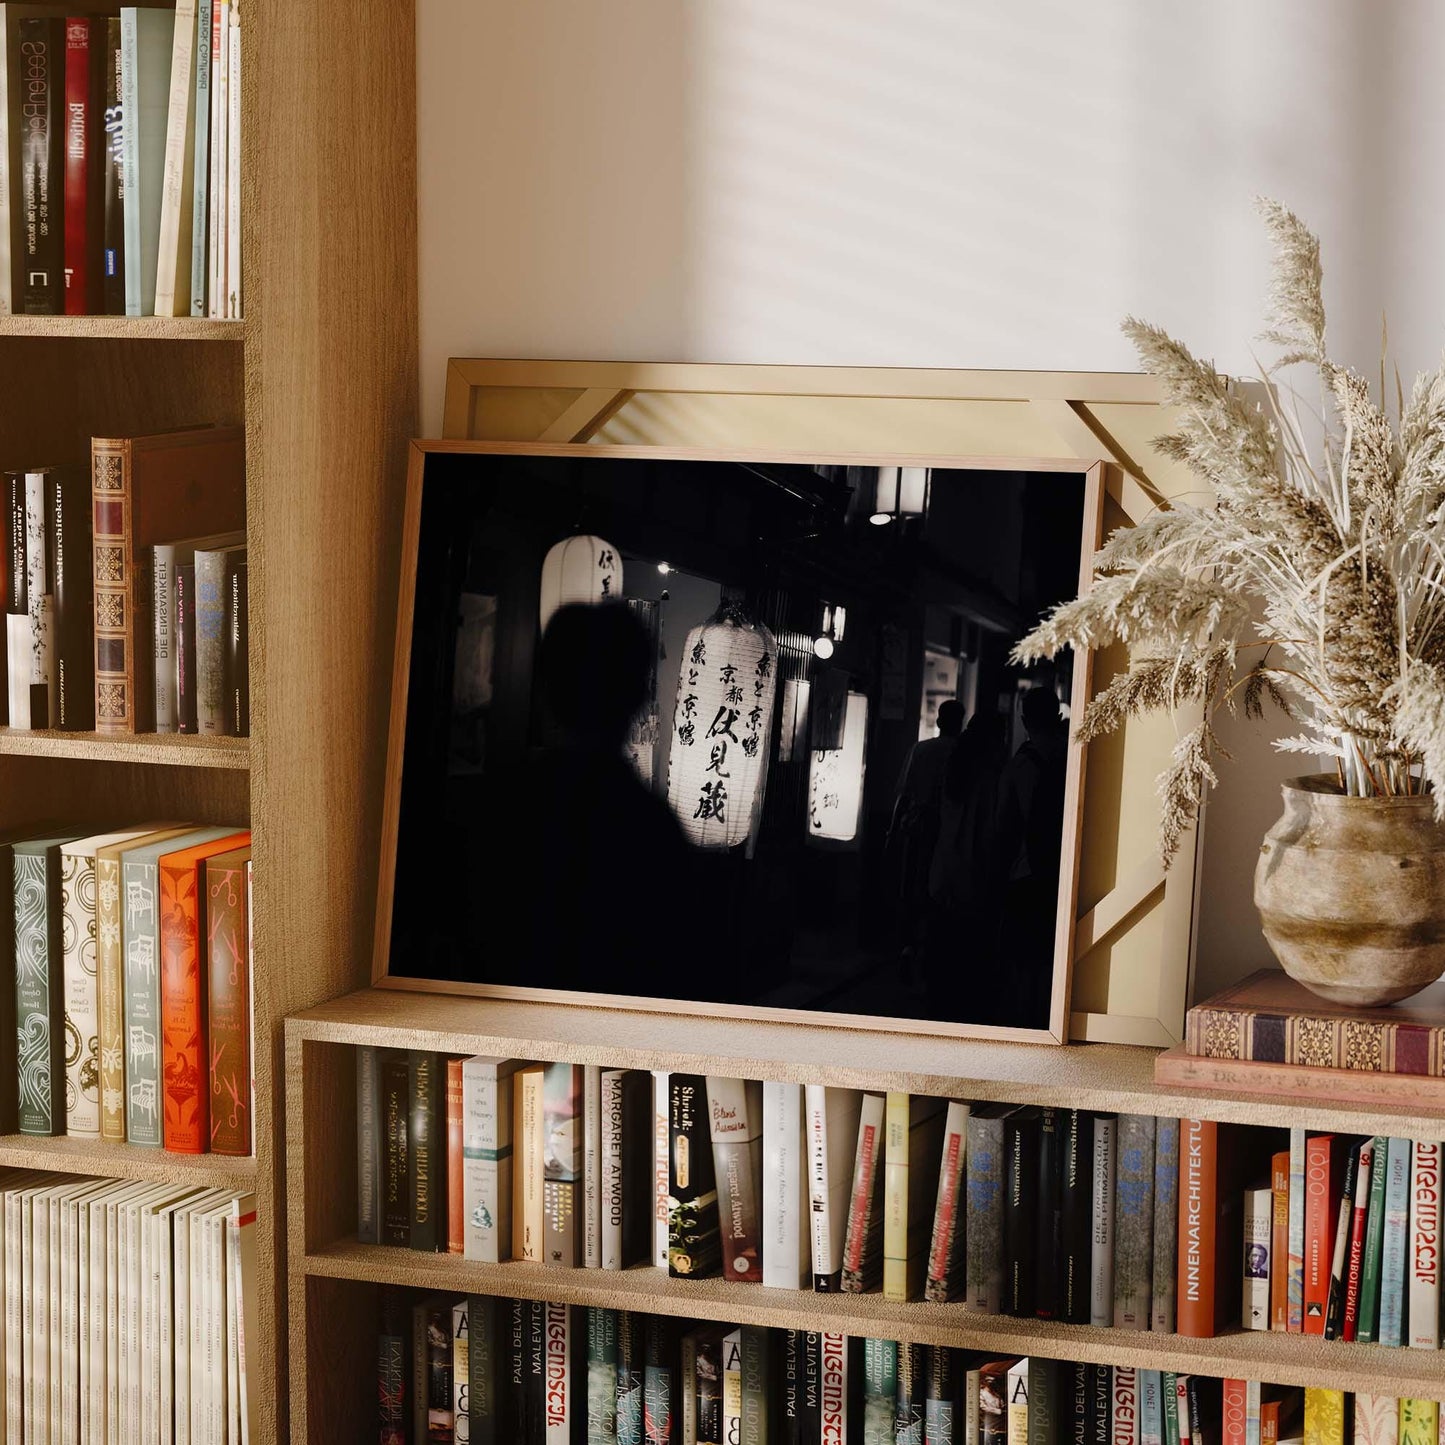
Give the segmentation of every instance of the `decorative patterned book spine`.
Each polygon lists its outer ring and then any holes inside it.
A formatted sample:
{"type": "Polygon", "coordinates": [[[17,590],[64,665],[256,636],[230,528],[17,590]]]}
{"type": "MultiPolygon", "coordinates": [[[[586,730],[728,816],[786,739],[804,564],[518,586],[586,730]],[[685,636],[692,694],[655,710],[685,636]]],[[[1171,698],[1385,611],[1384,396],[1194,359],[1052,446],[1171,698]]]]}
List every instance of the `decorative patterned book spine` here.
{"type": "Polygon", "coordinates": [[[1437,1401],[1415,1398],[1404,1398],[1399,1401],[1399,1422],[1398,1437],[1399,1445],[1438,1445],[1439,1407],[1437,1401]]]}
{"type": "Polygon", "coordinates": [[[445,1111],[442,1073],[439,1057],[425,1050],[412,1050],[409,1057],[410,1087],[408,1138],[410,1219],[410,1245],[415,1251],[434,1252],[445,1246],[445,1198],[444,1139],[445,1111]]]}
{"type": "Polygon", "coordinates": [[[39,842],[14,845],[14,892],[16,1020],[19,1088],[18,1125],[20,1133],[47,1136],[64,1133],[64,1054],[62,957],[60,944],[58,843],[39,842]]]}
{"type": "Polygon", "coordinates": [[[968,1119],[966,1233],[966,1289],[965,1310],[990,1314],[1000,1313],[1003,1283],[1003,1247],[1002,1232],[1004,1179],[1003,1116],[995,1112],[975,1110],[968,1119]]]}
{"type": "MultiPolygon", "coordinates": [[[[355,1048],[356,1078],[357,1149],[358,1196],[357,1201],[357,1242],[376,1244],[381,1242],[382,1179],[380,1153],[380,1054],[377,1048],[363,1045],[355,1048]]],[[[212,1020],[214,1028],[214,998],[212,1004],[212,1020]]]]}
{"type": "Polygon", "coordinates": [[[445,1061],[446,1164],[447,1204],[447,1253],[459,1255],[465,1254],[465,1221],[463,1164],[464,1145],[463,1058],[449,1056],[445,1061]]]}
{"type": "Polygon", "coordinates": [[[124,964],[121,931],[121,863],[118,849],[98,851],[96,862],[97,985],[98,1017],[100,1136],[107,1142],[124,1142],[126,1138],[125,1045],[123,984],[124,964]]]}
{"type": "Polygon", "coordinates": [[[127,440],[95,438],[92,442],[92,529],[95,624],[95,702],[96,730],[101,733],[132,733],[138,731],[136,657],[134,645],[137,589],[133,566],[131,541],[132,505],[127,479],[131,451],[127,440]]]}
{"type": "Polygon", "coordinates": [[[61,865],[61,894],[66,1043],[65,1057],[66,1133],[71,1136],[96,1138],[100,1136],[98,1022],[96,980],[96,915],[95,860],[92,854],[64,850],[61,865]]]}
{"type": "Polygon", "coordinates": [[[204,1153],[209,1148],[210,1130],[209,1096],[205,1051],[208,991],[202,979],[199,943],[206,927],[205,903],[198,872],[198,862],[188,850],[162,859],[159,867],[160,901],[162,1079],[162,1128],[165,1147],[171,1152],[204,1153]]]}
{"type": "MultiPolygon", "coordinates": [[[[0,900],[7,905],[0,917],[0,1130],[13,1133],[16,1128],[18,1082],[17,1058],[16,993],[5,981],[15,978],[14,875],[14,853],[9,843],[0,843],[0,900]]],[[[0,1363],[0,1379],[4,1378],[3,1363],[0,1363]]]]}
{"type": "Polygon", "coordinates": [[[209,1036],[207,1087],[210,1091],[210,1151],[223,1155],[244,1156],[251,1154],[251,1120],[252,1116],[250,1038],[249,918],[246,889],[246,867],[251,855],[249,848],[232,850],[205,861],[205,906],[209,1036]]]}
{"type": "Polygon", "coordinates": [[[1304,1421],[1304,1445],[1345,1445],[1344,1395],[1342,1391],[1312,1387],[1305,1390],[1304,1421]]]}
{"type": "Polygon", "coordinates": [[[1173,1333],[1176,1325],[1177,1279],[1179,1144],[1179,1120],[1161,1116],[1156,1122],[1155,1161],[1155,1224],[1153,1232],[1153,1275],[1151,1289],[1151,1329],[1158,1332],[1173,1333]]]}
{"type": "Polygon", "coordinates": [[[1354,1396],[1353,1445],[1398,1445],[1400,1403],[1395,1397],[1356,1392],[1354,1396]]]}
{"type": "Polygon", "coordinates": [[[1155,1149],[1156,1121],[1152,1115],[1127,1114],[1119,1116],[1116,1154],[1113,1319],[1114,1328],[1145,1330],[1150,1328],[1150,1298],[1153,1252],[1155,1149]]]}
{"type": "MultiPolygon", "coordinates": [[[[1408,1283],[1408,1328],[1407,1343],[1411,1348],[1438,1349],[1440,1342],[1439,1309],[1440,1285],[1440,1251],[1441,1147],[1440,1142],[1416,1140],[1412,1152],[1409,1235],[1411,1243],[1408,1283]]],[[[19,854],[17,849],[17,891],[19,887],[19,854]]]]}
{"type": "MultiPolygon", "coordinates": [[[[1139,1414],[1139,1386],[1138,1371],[1130,1367],[1117,1366],[1112,1369],[1111,1396],[1111,1445],[1140,1445],[1139,1414]]],[[[1031,1391],[1028,1403],[1031,1412],[1034,1404],[1031,1391]]]]}

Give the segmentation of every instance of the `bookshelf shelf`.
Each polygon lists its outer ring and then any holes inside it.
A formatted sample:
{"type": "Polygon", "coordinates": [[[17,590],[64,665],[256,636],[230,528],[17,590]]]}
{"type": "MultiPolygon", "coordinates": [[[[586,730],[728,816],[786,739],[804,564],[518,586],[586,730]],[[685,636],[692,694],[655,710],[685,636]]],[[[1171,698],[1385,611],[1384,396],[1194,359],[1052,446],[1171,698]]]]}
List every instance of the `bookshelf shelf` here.
{"type": "Polygon", "coordinates": [[[189,317],[133,317],[98,315],[76,317],[60,316],[0,315],[0,337],[93,338],[243,342],[246,337],[246,321],[223,321],[189,317]]]}
{"type": "Polygon", "coordinates": [[[520,1262],[486,1265],[457,1258],[347,1241],[305,1254],[296,1262],[304,1275],[451,1292],[514,1296],[757,1326],[804,1328],[1003,1353],[1036,1354],[1075,1361],[1264,1380],[1280,1384],[1336,1388],[1347,1378],[1352,1388],[1373,1393],[1445,1400],[1445,1355],[1262,1332],[1240,1332],[1204,1339],[969,1313],[960,1306],[886,1301],[879,1295],[821,1294],[772,1289],[721,1279],[679,1280],[652,1266],[618,1272],[565,1270],[520,1262]]]}
{"type": "Polygon", "coordinates": [[[1439,1138],[1442,1118],[1417,1109],[1170,1089],[1153,1082],[1154,1049],[1095,1043],[1068,1047],[910,1036],[904,1049],[897,1035],[823,1027],[810,1023],[761,1022],[721,1016],[687,1016],[541,1002],[479,999],[393,988],[359,990],[287,1020],[288,1038],[322,1043],[363,1044],[768,1079],[948,1097],[1214,1119],[1221,1122],[1424,1138],[1439,1138]]]}
{"type": "Polygon", "coordinates": [[[65,1137],[48,1138],[13,1134],[0,1135],[0,1167],[50,1170],[58,1172],[209,1187],[254,1188],[257,1170],[254,1159],[214,1155],[181,1155],[158,1149],[121,1144],[108,1144],[89,1139],[65,1137]]]}
{"type": "Polygon", "coordinates": [[[0,727],[0,756],[27,756],[109,762],[143,763],[160,766],[187,767],[244,771],[250,767],[250,740],[246,738],[167,734],[114,735],[90,732],[20,731],[0,727]]]}

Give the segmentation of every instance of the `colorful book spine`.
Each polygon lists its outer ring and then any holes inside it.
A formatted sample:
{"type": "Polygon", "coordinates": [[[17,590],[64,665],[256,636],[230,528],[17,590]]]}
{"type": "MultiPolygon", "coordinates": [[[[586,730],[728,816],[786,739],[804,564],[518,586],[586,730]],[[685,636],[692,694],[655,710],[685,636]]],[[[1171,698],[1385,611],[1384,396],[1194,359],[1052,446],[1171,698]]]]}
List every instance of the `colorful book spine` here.
{"type": "Polygon", "coordinates": [[[1357,1339],[1364,1274],[1364,1251],[1367,1220],[1374,1168],[1374,1140],[1366,1140],[1361,1146],[1349,1228],[1345,1268],[1343,1317],[1340,1336],[1347,1342],[1357,1339]]]}
{"type": "Polygon", "coordinates": [[[511,1257],[513,1186],[513,1078],[516,1062],[477,1055],[462,1062],[463,1114],[463,1173],[464,1253],[467,1258],[488,1263],[498,1263],[511,1257]]]}
{"type": "Polygon", "coordinates": [[[67,838],[20,842],[13,846],[15,969],[15,1005],[18,1081],[18,1129],[23,1134],[47,1136],[65,1132],[62,925],[60,910],[60,847],[67,838]]]}
{"type": "Polygon", "coordinates": [[[1345,1445],[1344,1395],[1342,1391],[1322,1388],[1307,1388],[1305,1392],[1304,1415],[1304,1445],[1345,1445]]]}
{"type": "Polygon", "coordinates": [[[1332,1135],[1310,1135],[1305,1142],[1305,1174],[1303,1296],[1304,1308],[1303,1333],[1323,1335],[1325,1330],[1331,1263],[1331,1253],[1338,1206],[1338,1172],[1334,1156],[1340,1151],[1332,1135]]]}
{"type": "Polygon", "coordinates": [[[584,1067],[564,1062],[547,1064],[544,1071],[542,1128],[544,1143],[543,1169],[544,1257],[547,1263],[564,1268],[580,1267],[584,1261],[581,1246],[582,1202],[581,1198],[584,1067]]]}
{"type": "Polygon", "coordinates": [[[1399,1401],[1399,1416],[1398,1437],[1399,1445],[1438,1445],[1439,1425],[1439,1407],[1437,1401],[1414,1398],[1404,1398],[1399,1401]]]}
{"type": "Polygon", "coordinates": [[[1356,1337],[1361,1343],[1375,1343],[1379,1336],[1380,1294],[1387,1187],[1389,1138],[1377,1135],[1372,1142],[1373,1154],[1363,1242],[1359,1313],[1356,1337]]]}
{"type": "Polygon", "coordinates": [[[106,18],[103,128],[104,134],[102,225],[103,229],[102,264],[102,298],[105,315],[125,315],[125,278],[123,192],[123,132],[124,126],[121,27],[118,15],[106,18]]]}
{"type": "Polygon", "coordinates": [[[1394,1397],[1357,1392],[1354,1396],[1353,1423],[1353,1445],[1398,1445],[1399,1429],[1400,1401],[1394,1397]]]}
{"type": "Polygon", "coordinates": [[[706,1082],[714,1172],[718,1196],[718,1208],[723,1270],[727,1278],[753,1283],[762,1283],[761,1173],[762,1169],[762,1086],[760,1082],[709,1076],[706,1082]]]}
{"type": "Polygon", "coordinates": [[[1345,1303],[1345,1287],[1354,1200],[1362,1144],[1357,1142],[1351,1145],[1347,1155],[1339,1202],[1330,1235],[1331,1242],[1329,1291],[1325,1316],[1325,1339],[1339,1338],[1342,1331],[1345,1303]]]}
{"type": "Polygon", "coordinates": [[[855,1341],[836,1333],[821,1333],[819,1337],[819,1392],[822,1441],[847,1440],[856,1435],[859,1411],[853,1399],[858,1394],[855,1364],[853,1360],[855,1341]]]}
{"type": "Polygon", "coordinates": [[[252,852],[248,845],[206,858],[203,867],[204,881],[208,1039],[208,1070],[204,1083],[210,1090],[210,1151],[218,1154],[243,1157],[252,1154],[252,1041],[250,951],[250,921],[246,880],[252,852]]]}
{"type": "Polygon", "coordinates": [[[1217,1125],[1209,1120],[1186,1119],[1180,1122],[1178,1220],[1177,1333],[1193,1337],[1209,1337],[1215,1333],[1215,1265],[1217,1125]]]}
{"type": "Polygon", "coordinates": [[[1140,1416],[1138,1371],[1131,1367],[1117,1366],[1112,1369],[1110,1428],[1111,1445],[1140,1445],[1140,1416]]]}
{"type": "Polygon", "coordinates": [[[71,1137],[100,1137],[98,1000],[96,979],[95,859],[93,850],[67,845],[61,852],[61,892],[65,1030],[69,1042],[65,1060],[65,1133],[71,1137]]]}
{"type": "Polygon", "coordinates": [[[1413,1146],[1410,1194],[1409,1235],[1410,1239],[1407,1343],[1411,1348],[1438,1349],[1440,1345],[1440,1225],[1441,1147],[1440,1142],[1416,1140],[1413,1146]]]}
{"type": "Polygon", "coordinates": [[[97,254],[99,218],[95,213],[97,161],[99,153],[98,79],[104,59],[105,20],[71,16],[65,23],[64,250],[65,314],[80,316],[99,309],[97,254]]]}
{"type": "Polygon", "coordinates": [[[1288,1330],[1290,1161],[1288,1150],[1272,1155],[1271,1165],[1272,1221],[1270,1249],[1271,1262],[1270,1277],[1270,1330],[1283,1333],[1288,1330]]]}
{"type": "Polygon", "coordinates": [[[1405,1344],[1406,1316],[1406,1290],[1410,1188],[1412,1172],[1412,1149],[1409,1139],[1391,1137],[1387,1151],[1385,1216],[1382,1250],[1380,1304],[1378,1339],[1382,1345],[1399,1347],[1405,1344]]]}
{"type": "Polygon", "coordinates": [[[1153,1232],[1153,1269],[1151,1287],[1151,1330],[1172,1333],[1176,1326],[1177,1293],[1178,1194],[1180,1120],[1161,1117],[1156,1121],[1155,1174],[1155,1224],[1153,1232]]]}
{"type": "Polygon", "coordinates": [[[653,1085],[653,1141],[652,1158],[653,1264],[664,1269],[669,1267],[670,1132],[670,1076],[667,1071],[652,1071],[653,1085]]]}
{"type": "Polygon", "coordinates": [[[1106,1327],[1114,1322],[1114,1279],[1116,1139],[1119,1121],[1114,1116],[1100,1116],[1095,1119],[1094,1135],[1091,1255],[1091,1324],[1106,1327]]]}
{"type": "Polygon", "coordinates": [[[673,1073],[670,1081],[669,1274],[680,1277],[702,1277],[716,1272],[721,1260],[717,1191],[708,1121],[709,1117],[705,1076],[673,1073]]]}
{"type": "Polygon", "coordinates": [[[928,1301],[944,1303],[962,1295],[965,1285],[964,1215],[966,1194],[967,1125],[970,1109],[966,1102],[950,1101],[946,1114],[933,1226],[929,1249],[925,1296],[928,1301]]]}
{"type": "MultiPolygon", "coordinates": [[[[893,1125],[893,1095],[863,1094],[844,1234],[844,1249],[840,1284],[843,1292],[860,1293],[877,1288],[886,1266],[885,1251],[889,1242],[884,1229],[897,1229],[891,1213],[884,1218],[893,1196],[884,1194],[890,1180],[886,1158],[889,1146],[885,1144],[885,1118],[889,1138],[893,1125]]],[[[903,1099],[904,1126],[906,1130],[906,1095],[903,1099]]]]}
{"type": "Polygon", "coordinates": [[[644,1327],[643,1413],[645,1445],[671,1445],[679,1395],[677,1326],[675,1321],[652,1316],[648,1318],[644,1327]]]}
{"type": "Polygon", "coordinates": [[[798,1084],[768,1081],[763,1085],[763,1141],[762,1202],[764,1238],[762,1273],[764,1286],[791,1289],[807,1288],[811,1281],[811,1254],[808,1212],[803,1203],[807,1199],[803,1087],[798,1084]]]}
{"type": "Polygon", "coordinates": [[[464,1179],[463,1166],[464,1147],[463,1058],[449,1057],[444,1060],[445,1082],[447,1223],[446,1249],[449,1254],[463,1255],[465,1251],[464,1179]]]}
{"type": "Polygon", "coordinates": [[[968,1120],[966,1222],[966,1287],[965,1310],[996,1315],[1001,1311],[1003,1283],[1003,1240],[1002,1235],[1004,1180],[1003,1114],[997,1111],[975,1109],[968,1120]]]}
{"type": "Polygon", "coordinates": [[[1306,1130],[1296,1128],[1290,1130],[1289,1167],[1289,1224],[1287,1266],[1287,1332],[1302,1333],[1304,1328],[1304,1293],[1307,1143],[1306,1130]]]}
{"type": "Polygon", "coordinates": [[[1150,1115],[1126,1114],[1119,1116],[1116,1151],[1114,1229],[1113,1327],[1122,1329],[1147,1330],[1150,1324],[1154,1213],[1154,1188],[1156,1119],[1150,1115]]]}
{"type": "Polygon", "coordinates": [[[381,1057],[378,1048],[359,1045],[355,1050],[356,1078],[357,1153],[357,1239],[359,1243],[380,1244],[383,1194],[381,1150],[381,1057]]]}

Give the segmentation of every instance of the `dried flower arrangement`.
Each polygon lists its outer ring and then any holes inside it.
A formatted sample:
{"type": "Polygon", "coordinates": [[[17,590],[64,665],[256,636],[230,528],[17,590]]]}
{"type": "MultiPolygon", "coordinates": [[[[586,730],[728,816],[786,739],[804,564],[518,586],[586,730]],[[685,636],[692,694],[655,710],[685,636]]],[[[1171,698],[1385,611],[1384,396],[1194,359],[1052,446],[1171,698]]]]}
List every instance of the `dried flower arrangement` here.
{"type": "Polygon", "coordinates": [[[1265,372],[1262,402],[1155,326],[1130,318],[1124,325],[1147,370],[1159,376],[1179,415],[1178,430],[1157,444],[1210,483],[1214,506],[1174,505],[1111,535],[1096,557],[1091,589],[1052,612],[1014,651],[1015,662],[1033,662],[1064,649],[1127,644],[1132,665],[1091,702],[1076,732],[1081,741],[1109,732],[1130,716],[1197,702],[1204,720],[1180,739],[1158,786],[1163,804],[1159,845],[1167,864],[1216,776],[1211,759],[1220,748],[1212,725],[1220,707],[1258,718],[1270,700],[1302,729],[1274,744],[1281,750],[1334,757],[1342,790],[1353,796],[1403,795],[1433,789],[1437,817],[1445,819],[1445,367],[1418,378],[1407,402],[1397,376],[1394,421],[1386,410],[1383,364],[1378,402],[1364,378],[1327,357],[1319,241],[1292,213],[1272,201],[1259,202],[1276,250],[1270,328],[1259,338],[1283,352],[1265,372]],[[1279,373],[1301,365],[1317,372],[1321,393],[1318,442],[1306,441],[1307,406],[1279,373]]]}

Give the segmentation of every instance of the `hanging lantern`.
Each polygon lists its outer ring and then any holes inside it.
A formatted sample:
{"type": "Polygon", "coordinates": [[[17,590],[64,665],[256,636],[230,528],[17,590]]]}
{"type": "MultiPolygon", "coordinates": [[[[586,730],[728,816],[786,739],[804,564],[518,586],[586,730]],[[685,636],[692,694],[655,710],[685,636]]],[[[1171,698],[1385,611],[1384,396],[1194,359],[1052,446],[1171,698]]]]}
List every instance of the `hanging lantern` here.
{"type": "Polygon", "coordinates": [[[588,605],[620,599],[623,592],[623,571],[622,560],[616,548],[600,537],[585,534],[570,536],[552,546],[545,557],[542,568],[539,613],[539,631],[544,633],[554,613],[562,606],[575,603],[588,605]]]}
{"type": "Polygon", "coordinates": [[[706,623],[689,631],[681,661],[672,728],[667,800],[689,840],[698,847],[726,849],[751,839],[762,808],[778,662],[778,647],[768,628],[752,622],[737,604],[725,604],[706,623]]]}
{"type": "Polygon", "coordinates": [[[792,678],[784,683],[778,754],[779,762],[790,762],[796,757],[801,758],[808,750],[808,725],[811,685],[806,678],[792,678]]]}
{"type": "Polygon", "coordinates": [[[812,839],[839,844],[854,843],[858,835],[863,790],[868,712],[868,700],[865,694],[848,692],[841,747],[813,751],[809,776],[808,835],[812,839]]]}
{"type": "Polygon", "coordinates": [[[886,466],[879,468],[875,486],[874,508],[869,520],[876,525],[885,525],[896,519],[923,515],[927,510],[930,468],[886,466]]]}

